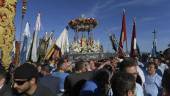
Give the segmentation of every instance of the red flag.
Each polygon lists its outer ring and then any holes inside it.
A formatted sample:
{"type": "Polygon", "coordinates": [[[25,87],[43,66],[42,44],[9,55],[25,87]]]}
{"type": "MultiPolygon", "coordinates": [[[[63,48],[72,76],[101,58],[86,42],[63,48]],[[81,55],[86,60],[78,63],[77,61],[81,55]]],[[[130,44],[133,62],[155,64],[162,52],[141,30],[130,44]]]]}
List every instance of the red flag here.
{"type": "Polygon", "coordinates": [[[47,52],[45,57],[43,58],[46,60],[51,60],[49,59],[55,60],[61,58],[62,55],[61,50],[56,44],[53,44],[53,45],[48,52],[47,52]]]}
{"type": "Polygon", "coordinates": [[[135,57],[139,54],[137,52],[137,48],[136,35],[136,29],[135,18],[133,21],[133,28],[132,32],[131,45],[130,57],[135,57]]]}
{"type": "Polygon", "coordinates": [[[121,33],[120,38],[118,51],[119,55],[122,55],[123,53],[123,45],[125,41],[127,42],[126,29],[126,24],[125,11],[123,11],[122,25],[121,33]]]}

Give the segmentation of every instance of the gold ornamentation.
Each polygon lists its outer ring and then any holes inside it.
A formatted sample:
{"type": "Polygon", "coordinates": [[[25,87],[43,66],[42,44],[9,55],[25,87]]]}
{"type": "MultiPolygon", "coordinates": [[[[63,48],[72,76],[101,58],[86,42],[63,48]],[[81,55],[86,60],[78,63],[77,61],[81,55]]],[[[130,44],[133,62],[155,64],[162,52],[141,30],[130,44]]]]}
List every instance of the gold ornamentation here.
{"type": "Polygon", "coordinates": [[[0,0],[0,47],[2,50],[2,60],[3,66],[7,69],[9,65],[11,62],[11,56],[10,52],[12,51],[14,38],[15,30],[14,23],[14,19],[16,12],[16,2],[18,1],[14,0],[0,0]]]}

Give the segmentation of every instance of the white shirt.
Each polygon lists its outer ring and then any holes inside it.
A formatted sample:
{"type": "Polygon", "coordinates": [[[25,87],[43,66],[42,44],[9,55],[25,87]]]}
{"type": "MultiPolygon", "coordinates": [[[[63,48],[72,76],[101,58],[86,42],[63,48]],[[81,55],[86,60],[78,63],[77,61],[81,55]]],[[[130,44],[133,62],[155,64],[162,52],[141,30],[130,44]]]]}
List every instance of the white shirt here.
{"type": "Polygon", "coordinates": [[[144,72],[142,70],[138,65],[137,67],[137,71],[139,75],[140,76],[142,81],[142,86],[144,84],[145,80],[144,72]]]}
{"type": "Polygon", "coordinates": [[[162,63],[158,66],[158,70],[159,68],[162,73],[163,75],[164,73],[164,72],[167,68],[168,70],[168,68],[167,64],[162,63]]]}

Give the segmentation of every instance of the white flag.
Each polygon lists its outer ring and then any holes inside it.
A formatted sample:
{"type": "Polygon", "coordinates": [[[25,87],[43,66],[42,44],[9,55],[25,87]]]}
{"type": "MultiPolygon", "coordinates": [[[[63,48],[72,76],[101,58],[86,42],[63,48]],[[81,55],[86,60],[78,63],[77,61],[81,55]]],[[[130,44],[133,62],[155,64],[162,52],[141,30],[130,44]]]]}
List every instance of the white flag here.
{"type": "Polygon", "coordinates": [[[27,59],[28,54],[29,50],[28,50],[31,42],[30,41],[30,30],[29,23],[27,22],[24,30],[23,37],[23,41],[20,55],[20,62],[21,64],[25,63],[25,62],[27,59]]]}
{"type": "Polygon", "coordinates": [[[66,28],[68,27],[64,28],[63,32],[61,33],[59,37],[56,41],[56,45],[61,48],[61,51],[63,55],[65,52],[69,52],[69,47],[68,34],[68,28],[66,28]]]}
{"type": "Polygon", "coordinates": [[[30,27],[28,22],[27,21],[24,31],[23,36],[31,37],[30,36],[30,27]]]}
{"type": "Polygon", "coordinates": [[[40,30],[41,25],[40,20],[40,13],[38,13],[38,14],[35,27],[35,31],[33,39],[33,43],[32,52],[31,60],[34,62],[37,62],[38,58],[37,54],[38,40],[38,33],[40,30]]]}

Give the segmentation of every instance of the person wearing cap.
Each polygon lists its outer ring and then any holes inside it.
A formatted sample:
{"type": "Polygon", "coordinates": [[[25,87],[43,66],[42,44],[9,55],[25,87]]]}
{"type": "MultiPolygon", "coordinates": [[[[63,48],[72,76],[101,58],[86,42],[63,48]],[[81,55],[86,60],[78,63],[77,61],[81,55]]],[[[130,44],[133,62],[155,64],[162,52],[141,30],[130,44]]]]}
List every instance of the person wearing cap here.
{"type": "Polygon", "coordinates": [[[14,70],[13,83],[13,88],[21,95],[16,95],[19,96],[57,96],[53,94],[51,90],[45,87],[39,83],[38,82],[38,72],[35,66],[27,63],[24,64],[16,68],[15,72],[14,70]]]}

